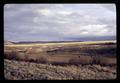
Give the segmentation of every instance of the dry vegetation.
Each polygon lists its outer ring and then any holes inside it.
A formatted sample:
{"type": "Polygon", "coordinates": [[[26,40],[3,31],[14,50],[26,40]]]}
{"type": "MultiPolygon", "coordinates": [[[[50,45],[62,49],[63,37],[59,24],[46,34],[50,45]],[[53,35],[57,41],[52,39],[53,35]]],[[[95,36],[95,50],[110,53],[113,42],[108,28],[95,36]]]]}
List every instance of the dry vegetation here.
{"type": "Polygon", "coordinates": [[[116,69],[114,66],[114,68],[107,66],[94,65],[90,66],[92,65],[88,65],[80,66],[82,65],[74,66],[76,65],[66,66],[58,66],[47,64],[40,64],[20,61],[8,60],[5,59],[5,65],[4,63],[5,71],[4,69],[5,77],[6,79],[11,80],[66,80],[71,79],[69,80],[75,79],[73,80],[88,79],[116,79],[116,69]]]}
{"type": "Polygon", "coordinates": [[[5,45],[4,51],[4,55],[5,59],[9,59],[10,60],[5,60],[5,78],[8,79],[115,79],[116,77],[116,68],[115,70],[116,64],[116,44],[113,42],[109,42],[111,41],[107,42],[86,42],[78,43],[80,42],[64,43],[50,43],[44,44],[29,44],[5,45]],[[40,66],[46,66],[47,69],[45,69],[40,66]],[[114,68],[114,72],[113,72],[111,68],[114,68]],[[73,69],[73,64],[76,67],[74,68],[73,69]],[[31,71],[34,73],[29,73],[29,71],[31,71]],[[38,67],[38,64],[40,68],[36,68],[38,67]],[[49,70],[49,66],[50,68],[52,70],[49,70]],[[105,73],[104,70],[104,69],[106,69],[105,73]],[[88,74],[85,72],[88,71],[88,74]],[[64,73],[61,74],[61,72],[64,72],[64,73]],[[91,73],[94,73],[93,76],[91,73]],[[66,74],[70,74],[71,75],[66,75],[66,74]],[[34,69],[33,71],[30,69],[34,69]],[[56,72],[56,71],[60,71],[60,72],[56,72]],[[14,73],[15,75],[11,74],[14,73]],[[97,70],[101,69],[100,70],[100,71],[97,70]],[[18,61],[13,61],[16,60],[18,61]],[[42,63],[43,63],[45,64],[41,64],[42,63]],[[97,69],[95,68],[98,67],[97,69]],[[109,74],[108,72],[109,70],[109,74]]]}

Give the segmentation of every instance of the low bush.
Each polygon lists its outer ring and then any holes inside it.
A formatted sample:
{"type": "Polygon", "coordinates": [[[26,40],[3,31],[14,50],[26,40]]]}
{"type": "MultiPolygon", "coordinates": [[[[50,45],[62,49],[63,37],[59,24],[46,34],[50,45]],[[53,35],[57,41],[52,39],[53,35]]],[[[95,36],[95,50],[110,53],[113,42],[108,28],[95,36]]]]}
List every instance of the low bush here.
{"type": "Polygon", "coordinates": [[[47,63],[47,58],[42,56],[43,57],[36,58],[35,62],[40,63],[47,63]]]}
{"type": "MultiPolygon", "coordinates": [[[[66,62],[65,62],[51,62],[52,65],[56,65],[65,66],[70,64],[66,62]]],[[[50,63],[50,62],[49,61],[49,63],[50,63]]]]}
{"type": "Polygon", "coordinates": [[[12,52],[8,52],[4,53],[4,57],[8,59],[14,59],[14,60],[18,59],[18,52],[14,51],[10,51],[12,52]]]}
{"type": "Polygon", "coordinates": [[[69,64],[70,64],[74,65],[72,64],[77,65],[79,64],[79,60],[75,59],[77,58],[72,58],[69,60],[69,64]]]}
{"type": "Polygon", "coordinates": [[[92,64],[92,58],[89,56],[81,56],[78,58],[72,58],[69,60],[69,64],[76,64],[74,65],[82,64],[83,65],[92,64]]]}
{"type": "Polygon", "coordinates": [[[69,64],[79,65],[78,64],[84,65],[91,64],[91,65],[96,64],[105,66],[109,66],[116,65],[117,62],[115,58],[111,58],[99,56],[85,57],[87,56],[82,56],[79,58],[72,58],[69,60],[69,64]]]}
{"type": "Polygon", "coordinates": [[[117,62],[115,58],[113,58],[101,57],[100,60],[100,64],[99,62],[100,65],[109,66],[116,65],[117,62]]]}

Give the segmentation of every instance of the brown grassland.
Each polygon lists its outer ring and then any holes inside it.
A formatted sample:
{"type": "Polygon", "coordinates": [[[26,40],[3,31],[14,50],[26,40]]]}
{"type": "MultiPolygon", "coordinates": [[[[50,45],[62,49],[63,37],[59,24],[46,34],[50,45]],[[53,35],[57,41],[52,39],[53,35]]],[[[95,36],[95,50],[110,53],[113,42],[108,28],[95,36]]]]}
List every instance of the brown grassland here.
{"type": "Polygon", "coordinates": [[[67,80],[65,79],[115,79],[116,77],[116,67],[117,63],[116,58],[116,42],[112,41],[98,41],[94,42],[81,42],[55,43],[46,43],[26,44],[16,44],[4,45],[4,69],[5,79],[14,80],[20,80],[18,79],[25,80],[31,79],[36,80],[40,80],[44,79],[46,80],[63,79],[67,80]]]}

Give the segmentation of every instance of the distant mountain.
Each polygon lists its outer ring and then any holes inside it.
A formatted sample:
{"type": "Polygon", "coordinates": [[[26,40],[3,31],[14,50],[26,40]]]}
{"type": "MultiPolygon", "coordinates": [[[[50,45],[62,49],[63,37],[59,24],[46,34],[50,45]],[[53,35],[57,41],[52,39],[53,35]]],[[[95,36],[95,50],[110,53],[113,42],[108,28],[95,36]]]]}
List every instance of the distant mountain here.
{"type": "Polygon", "coordinates": [[[65,38],[64,38],[60,40],[56,40],[50,41],[52,40],[48,41],[43,41],[45,40],[38,41],[32,40],[34,41],[26,41],[28,40],[24,41],[20,41],[14,42],[8,41],[4,41],[5,44],[25,44],[38,43],[58,43],[71,42],[78,42],[91,41],[98,41],[111,40],[116,40],[116,36],[98,36],[100,37],[96,36],[90,36],[88,37],[71,37],[67,38],[69,37],[65,38]]]}
{"type": "Polygon", "coordinates": [[[10,45],[15,43],[10,41],[4,40],[4,44],[6,45],[10,45]]]}
{"type": "Polygon", "coordinates": [[[76,41],[80,41],[78,40],[83,41],[99,41],[103,40],[101,41],[108,40],[116,40],[116,37],[114,36],[102,36],[104,37],[100,36],[101,37],[95,36],[97,37],[93,36],[95,37],[92,36],[90,37],[84,37],[72,38],[67,38],[65,39],[76,41]]]}
{"type": "Polygon", "coordinates": [[[15,44],[23,44],[36,43],[56,43],[69,42],[83,42],[81,41],[22,41],[20,42],[15,42],[15,44]]]}

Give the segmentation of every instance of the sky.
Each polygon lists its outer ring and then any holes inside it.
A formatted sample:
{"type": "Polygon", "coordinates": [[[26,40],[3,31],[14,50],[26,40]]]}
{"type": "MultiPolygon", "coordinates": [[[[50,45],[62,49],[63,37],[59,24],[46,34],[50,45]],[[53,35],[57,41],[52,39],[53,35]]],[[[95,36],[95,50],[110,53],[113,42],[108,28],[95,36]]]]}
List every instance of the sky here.
{"type": "Polygon", "coordinates": [[[6,4],[4,7],[4,40],[17,41],[62,41],[69,40],[73,41],[74,39],[87,38],[94,37],[99,39],[99,37],[116,37],[116,9],[115,4],[6,4]]]}

